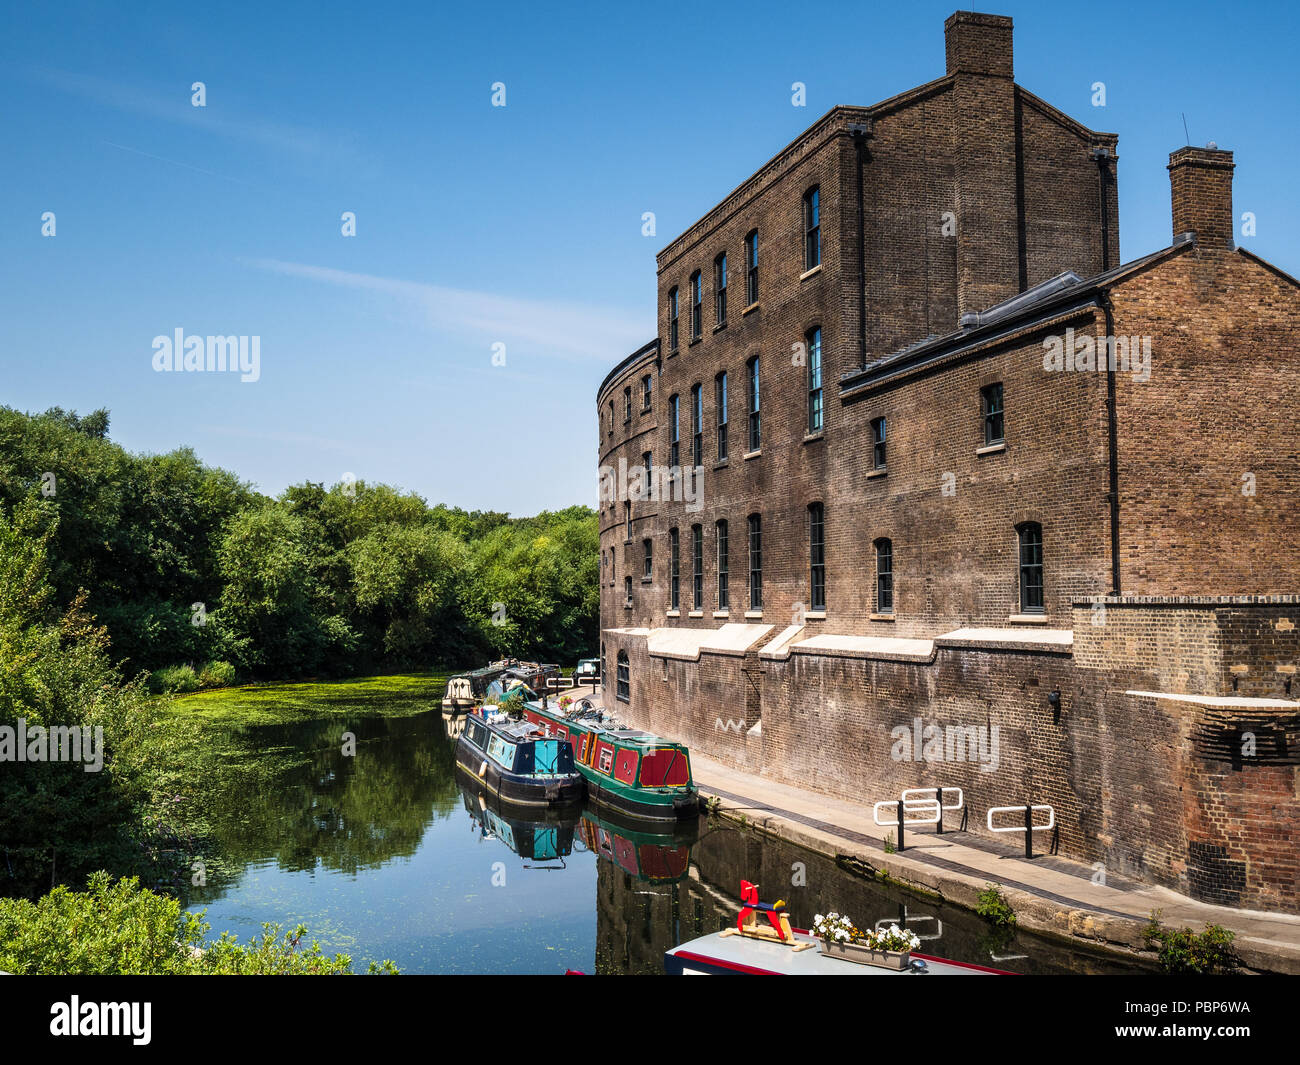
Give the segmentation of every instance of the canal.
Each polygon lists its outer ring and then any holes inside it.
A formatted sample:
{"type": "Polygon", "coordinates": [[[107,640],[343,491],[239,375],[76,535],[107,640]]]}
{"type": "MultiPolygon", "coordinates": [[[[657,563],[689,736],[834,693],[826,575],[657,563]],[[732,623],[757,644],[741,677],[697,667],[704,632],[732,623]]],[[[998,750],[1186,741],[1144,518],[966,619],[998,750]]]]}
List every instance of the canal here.
{"type": "Polygon", "coordinates": [[[922,938],[922,952],[1024,973],[1098,973],[1135,971],[1137,966],[1024,933],[1001,934],[967,911],[864,878],[826,858],[726,821],[704,818],[672,837],[641,836],[583,809],[562,817],[507,815],[456,773],[450,725],[436,709],[403,717],[363,714],[247,726],[228,739],[209,772],[206,884],[190,890],[188,909],[204,909],[214,934],[228,929],[245,942],[268,922],[291,928],[301,922],[326,951],[347,953],[359,972],[372,960],[392,959],[404,973],[662,973],[665,948],[734,923],[741,878],[757,882],[764,900],[786,899],[794,925],[807,928],[816,912],[840,911],[860,925],[903,922],[922,938]]]}

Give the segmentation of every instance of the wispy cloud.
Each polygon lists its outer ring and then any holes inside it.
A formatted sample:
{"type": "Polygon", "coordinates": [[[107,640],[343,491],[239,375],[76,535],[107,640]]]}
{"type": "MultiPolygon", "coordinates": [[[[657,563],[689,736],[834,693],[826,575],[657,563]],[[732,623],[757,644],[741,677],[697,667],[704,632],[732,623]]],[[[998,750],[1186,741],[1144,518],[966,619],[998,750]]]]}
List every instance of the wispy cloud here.
{"type": "Polygon", "coordinates": [[[547,353],[578,355],[611,363],[643,343],[654,327],[644,316],[605,308],[462,289],[270,259],[245,260],[248,266],[274,273],[339,287],[385,295],[403,304],[424,328],[477,335],[489,341],[522,341],[544,349],[547,353]]]}
{"type": "Polygon", "coordinates": [[[317,158],[341,151],[342,143],[308,128],[253,117],[233,115],[210,94],[207,107],[191,107],[189,86],[179,85],[173,94],[166,97],[131,86],[95,76],[45,68],[32,68],[27,73],[31,80],[89,101],[122,111],[203,130],[216,135],[307,158],[317,158]]]}

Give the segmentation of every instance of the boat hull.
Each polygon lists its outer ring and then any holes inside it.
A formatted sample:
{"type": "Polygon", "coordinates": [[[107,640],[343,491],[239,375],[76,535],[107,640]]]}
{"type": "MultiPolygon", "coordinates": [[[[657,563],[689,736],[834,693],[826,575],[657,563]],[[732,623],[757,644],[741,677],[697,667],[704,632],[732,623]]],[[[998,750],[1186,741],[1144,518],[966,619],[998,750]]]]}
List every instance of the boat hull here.
{"type": "Polygon", "coordinates": [[[520,774],[503,768],[473,743],[463,732],[456,743],[456,762],[475,782],[505,802],[532,808],[576,804],[582,800],[585,788],[582,776],[576,773],[542,779],[530,774],[520,774]]]}

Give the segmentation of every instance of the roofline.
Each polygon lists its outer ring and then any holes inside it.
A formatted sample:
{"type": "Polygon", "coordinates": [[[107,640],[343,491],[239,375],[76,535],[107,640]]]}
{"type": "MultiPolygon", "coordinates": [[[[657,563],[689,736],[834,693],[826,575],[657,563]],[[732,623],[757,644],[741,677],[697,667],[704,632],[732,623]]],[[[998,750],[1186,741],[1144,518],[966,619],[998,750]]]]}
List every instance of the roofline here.
{"type": "Polygon", "coordinates": [[[1093,277],[1042,300],[1031,304],[1021,311],[984,324],[938,336],[868,366],[853,368],[840,376],[839,394],[842,401],[866,393],[904,373],[919,369],[971,349],[1001,342],[1049,320],[1080,311],[1096,302],[1100,294],[1123,282],[1138,272],[1196,246],[1194,240],[1183,240],[1168,247],[1093,277]]]}
{"type": "Polygon", "coordinates": [[[606,390],[614,379],[640,359],[646,356],[653,350],[657,356],[660,339],[656,336],[619,362],[606,376],[599,387],[596,394],[597,406],[603,400],[606,390]]]}
{"type": "Polygon", "coordinates": [[[1294,286],[1300,287],[1300,281],[1280,268],[1256,254],[1243,247],[1238,246],[1236,250],[1251,261],[1263,267],[1294,286]]]}

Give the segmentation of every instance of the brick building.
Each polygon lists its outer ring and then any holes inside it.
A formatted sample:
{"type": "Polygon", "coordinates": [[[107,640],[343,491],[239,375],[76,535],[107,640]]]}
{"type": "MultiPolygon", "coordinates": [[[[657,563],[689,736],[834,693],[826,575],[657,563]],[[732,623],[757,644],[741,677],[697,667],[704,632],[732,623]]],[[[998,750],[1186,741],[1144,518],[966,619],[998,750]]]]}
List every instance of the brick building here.
{"type": "Polygon", "coordinates": [[[1299,707],[1291,688],[1300,649],[1300,553],[1297,549],[1300,292],[1294,279],[1233,244],[1232,153],[1187,147],[1171,154],[1172,244],[1126,264],[1119,259],[1116,135],[1091,131],[1014,83],[1011,19],[959,11],[946,21],[946,76],[871,107],[835,107],[658,255],[658,337],[616,366],[599,389],[603,648],[609,691],[633,720],[776,779],[840,795],[886,800],[905,787],[962,786],[973,830],[984,831],[984,809],[1029,802],[1053,806],[1061,851],[1216,902],[1300,911],[1299,707]],[[902,740],[917,725],[934,746],[902,740]],[[961,744],[981,735],[983,759],[961,744]]]}

